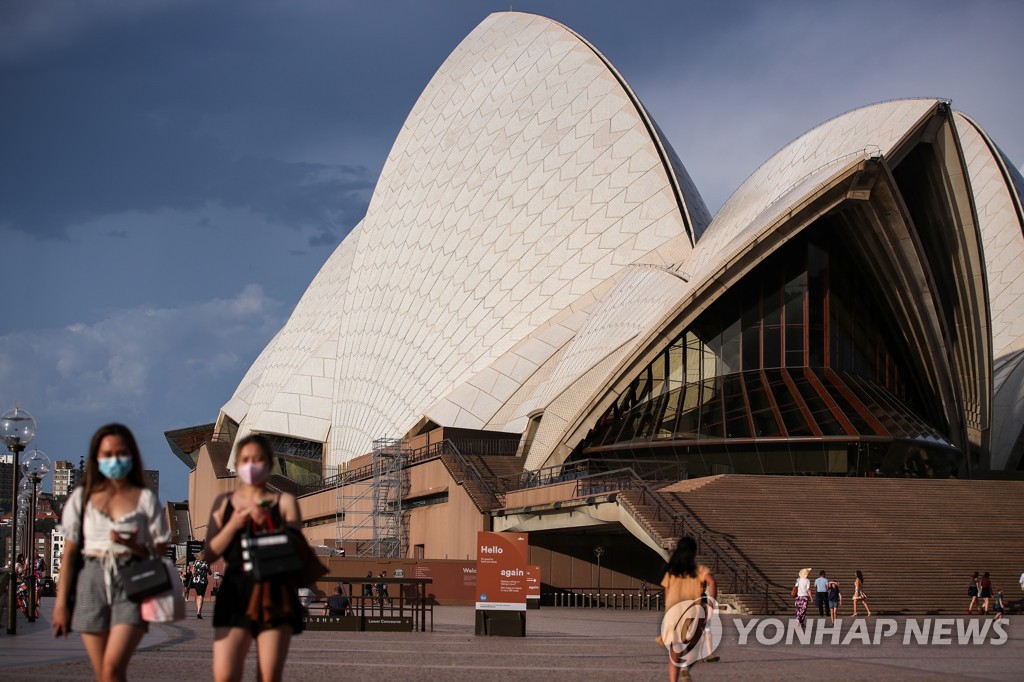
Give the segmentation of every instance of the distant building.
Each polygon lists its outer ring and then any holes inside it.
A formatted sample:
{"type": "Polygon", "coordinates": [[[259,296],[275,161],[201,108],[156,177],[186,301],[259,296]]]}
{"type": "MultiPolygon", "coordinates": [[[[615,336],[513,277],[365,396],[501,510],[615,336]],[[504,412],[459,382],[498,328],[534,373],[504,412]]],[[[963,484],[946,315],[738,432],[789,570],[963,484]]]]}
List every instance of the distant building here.
{"type": "Polygon", "coordinates": [[[37,555],[42,557],[46,563],[46,569],[43,575],[52,573],[52,566],[51,543],[50,533],[40,532],[34,533],[35,541],[33,553],[33,558],[37,555]]]}
{"type": "Polygon", "coordinates": [[[159,498],[159,486],[160,474],[159,470],[144,470],[144,475],[147,485],[152,492],[159,498]]]}
{"type": "Polygon", "coordinates": [[[11,460],[12,456],[9,452],[0,453],[0,509],[6,511],[10,511],[11,489],[11,460]]]}
{"type": "Polygon", "coordinates": [[[191,531],[189,515],[189,504],[187,500],[182,502],[167,502],[165,505],[165,513],[167,520],[170,533],[170,544],[178,544],[186,542],[191,539],[191,531]]]}
{"type": "Polygon", "coordinates": [[[55,572],[59,570],[61,561],[63,556],[65,539],[61,529],[58,527],[51,532],[51,558],[50,569],[51,573],[55,572]]]}
{"type": "Polygon", "coordinates": [[[56,498],[66,498],[71,492],[80,482],[80,474],[78,466],[68,461],[58,460],[54,462],[53,477],[53,493],[56,498]]]}

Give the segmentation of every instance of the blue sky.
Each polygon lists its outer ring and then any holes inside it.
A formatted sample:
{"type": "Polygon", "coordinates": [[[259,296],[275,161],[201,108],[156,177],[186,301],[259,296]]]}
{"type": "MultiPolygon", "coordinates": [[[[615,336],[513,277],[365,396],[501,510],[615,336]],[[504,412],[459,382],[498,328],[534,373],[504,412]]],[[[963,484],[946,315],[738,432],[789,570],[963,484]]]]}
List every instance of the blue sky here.
{"type": "MultiPolygon", "coordinates": [[[[445,57],[489,12],[508,10],[508,2],[247,0],[212,3],[193,0],[6,0],[0,8],[0,225],[6,315],[0,316],[0,406],[20,402],[40,423],[36,445],[55,459],[78,460],[98,424],[123,420],[137,432],[148,467],[162,470],[162,497],[179,501],[187,496],[187,472],[166,447],[163,430],[214,420],[251,362],[282,324],[323,262],[363,213],[390,146],[415,100],[445,57]]],[[[981,123],[1018,167],[1024,159],[1020,73],[1024,3],[1008,1],[764,2],[567,2],[513,2],[513,9],[551,16],[585,36],[612,61],[637,92],[678,152],[713,212],[761,162],[805,130],[848,109],[881,100],[912,96],[943,96],[981,123]]]]}

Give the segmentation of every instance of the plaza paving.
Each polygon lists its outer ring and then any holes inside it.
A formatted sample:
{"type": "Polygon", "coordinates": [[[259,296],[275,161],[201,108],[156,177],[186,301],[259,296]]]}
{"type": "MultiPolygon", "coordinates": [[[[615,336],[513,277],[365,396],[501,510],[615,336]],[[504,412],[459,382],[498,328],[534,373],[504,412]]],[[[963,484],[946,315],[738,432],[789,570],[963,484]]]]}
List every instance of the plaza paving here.
{"type": "MultiPolygon", "coordinates": [[[[285,674],[286,679],[404,680],[657,680],[666,679],[666,654],[654,642],[659,615],[649,612],[548,609],[529,612],[527,639],[474,637],[472,607],[438,607],[432,633],[342,633],[308,632],[294,639],[285,674]]],[[[719,663],[698,663],[692,671],[695,680],[757,679],[762,680],[1019,680],[1024,666],[1024,627],[1016,629],[1010,616],[1009,641],[1001,646],[986,645],[904,646],[899,637],[888,639],[880,646],[739,646],[735,621],[727,617],[719,663]]],[[[53,600],[44,600],[44,621],[33,625],[21,622],[16,638],[0,634],[0,680],[91,680],[91,671],[77,636],[57,643],[50,637],[46,617],[53,600]]],[[[202,680],[210,678],[212,627],[209,619],[198,621],[194,617],[174,625],[153,627],[130,666],[131,680],[202,680]]],[[[255,679],[255,657],[250,654],[245,680],[255,679]]]]}

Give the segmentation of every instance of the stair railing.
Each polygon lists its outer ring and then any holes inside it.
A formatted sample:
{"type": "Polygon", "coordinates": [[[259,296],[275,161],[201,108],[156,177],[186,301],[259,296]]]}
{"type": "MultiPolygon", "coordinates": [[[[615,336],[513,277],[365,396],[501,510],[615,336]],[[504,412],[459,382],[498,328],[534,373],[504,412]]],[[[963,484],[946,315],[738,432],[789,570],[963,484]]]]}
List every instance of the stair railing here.
{"type": "Polygon", "coordinates": [[[477,501],[485,510],[500,506],[500,501],[498,496],[480,473],[477,467],[463,455],[451,440],[446,439],[441,442],[443,446],[443,454],[449,457],[442,459],[452,475],[458,482],[463,483],[467,479],[473,482],[483,493],[486,499],[477,501]],[[448,464],[447,458],[455,463],[455,470],[448,464]]]}
{"type": "MultiPolygon", "coordinates": [[[[765,577],[751,577],[759,571],[748,561],[738,562],[716,541],[713,534],[698,526],[690,517],[674,508],[650,484],[629,467],[618,470],[577,478],[576,496],[581,497],[618,490],[630,490],[638,493],[638,503],[654,508],[654,521],[670,523],[672,539],[688,534],[696,539],[699,552],[710,559],[712,572],[718,575],[728,574],[729,589],[725,591],[737,594],[762,594],[760,609],[762,613],[768,613],[771,591],[783,589],[765,577]]],[[[623,506],[632,517],[654,537],[662,535],[649,524],[644,516],[627,501],[623,506]]]]}

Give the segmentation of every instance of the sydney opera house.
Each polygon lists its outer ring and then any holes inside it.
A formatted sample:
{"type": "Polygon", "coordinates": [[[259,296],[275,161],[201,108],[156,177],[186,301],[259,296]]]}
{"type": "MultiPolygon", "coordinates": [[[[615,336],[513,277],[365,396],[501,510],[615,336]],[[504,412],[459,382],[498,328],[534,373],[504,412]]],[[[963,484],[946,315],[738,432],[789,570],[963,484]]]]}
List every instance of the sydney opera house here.
{"type": "Polygon", "coordinates": [[[250,432],[269,435],[278,453],[275,486],[299,493],[311,540],[381,553],[381,517],[391,513],[396,543],[383,556],[472,559],[476,529],[564,531],[563,544],[595,529],[626,534],[657,553],[667,547],[656,522],[640,513],[652,501],[608,494],[612,490],[652,491],[664,484],[724,475],[831,478],[996,479],[1024,470],[1024,179],[977,122],[938,98],[888,101],[841,114],[802,135],[763,163],[712,216],[680,158],[622,76],[591,43],[555,21],[522,13],[491,14],[457,46],[420,95],[388,155],[365,216],[327,260],[286,323],[255,361],[213,423],[167,432],[173,450],[190,468],[194,532],[201,538],[211,495],[234,486],[231,443],[250,432]]]}

